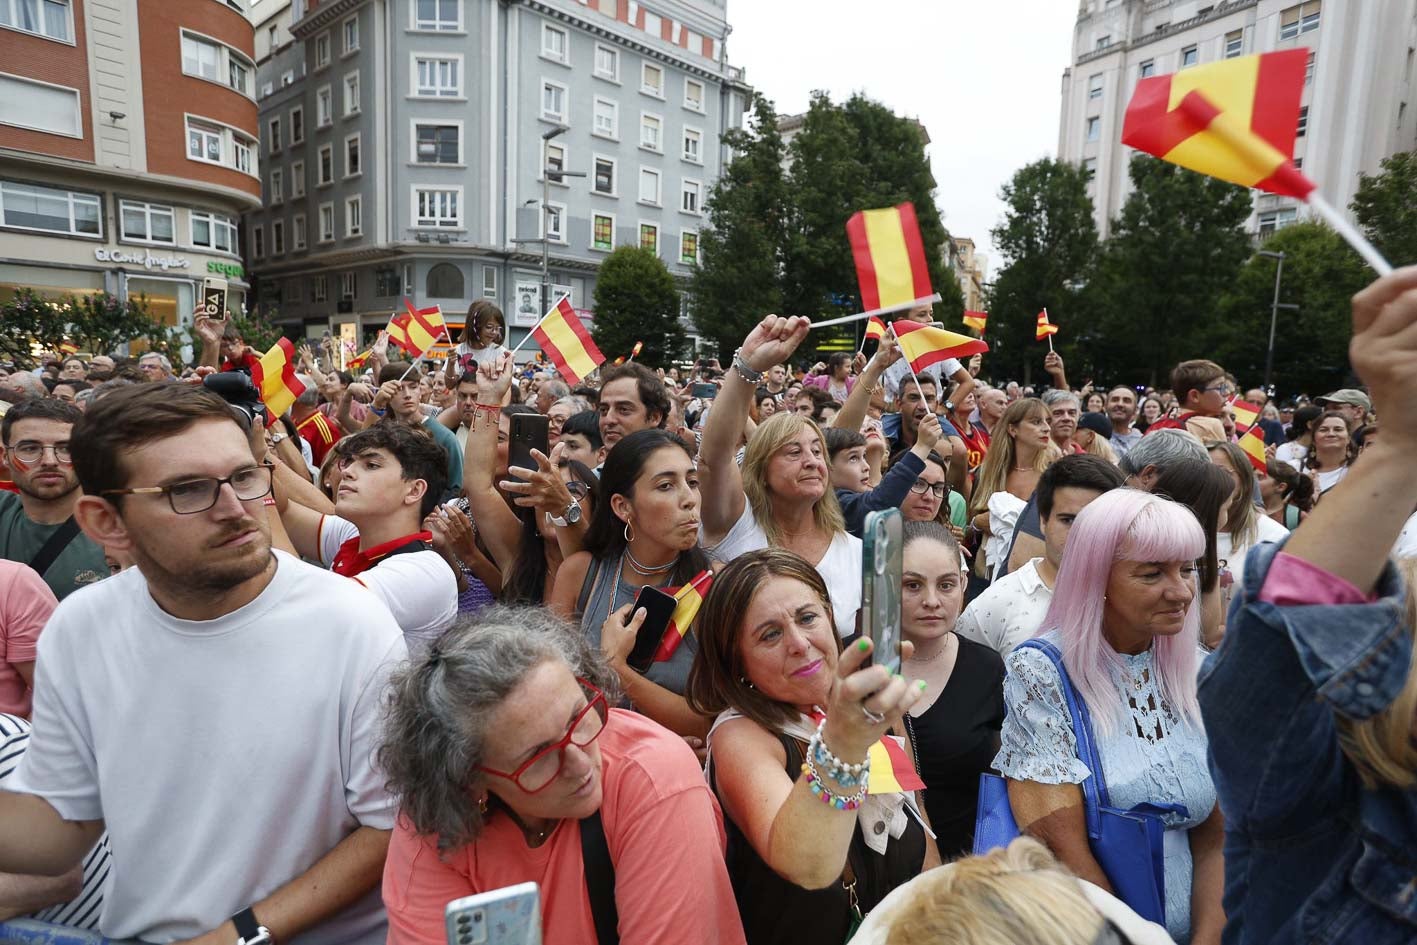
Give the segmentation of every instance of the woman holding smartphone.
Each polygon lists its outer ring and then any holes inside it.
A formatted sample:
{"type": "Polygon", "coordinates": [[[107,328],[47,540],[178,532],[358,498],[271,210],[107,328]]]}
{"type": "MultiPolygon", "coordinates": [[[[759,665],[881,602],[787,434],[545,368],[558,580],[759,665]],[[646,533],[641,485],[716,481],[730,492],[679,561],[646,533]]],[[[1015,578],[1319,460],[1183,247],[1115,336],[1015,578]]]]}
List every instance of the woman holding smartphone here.
{"type": "Polygon", "coordinates": [[[602,499],[595,509],[585,540],[585,550],[569,557],[561,566],[549,604],[558,614],[576,619],[590,642],[601,650],[635,708],[679,734],[703,737],[708,720],[689,709],[683,697],[697,645],[694,635],[688,632],[667,660],[652,662],[646,672],[636,671],[625,662],[648,615],[644,608],[635,609],[635,600],[643,587],[676,588],[689,583],[711,567],[697,541],[701,503],[697,468],[684,442],[663,429],[646,429],[625,436],[609,452],[601,474],[602,499]]]}

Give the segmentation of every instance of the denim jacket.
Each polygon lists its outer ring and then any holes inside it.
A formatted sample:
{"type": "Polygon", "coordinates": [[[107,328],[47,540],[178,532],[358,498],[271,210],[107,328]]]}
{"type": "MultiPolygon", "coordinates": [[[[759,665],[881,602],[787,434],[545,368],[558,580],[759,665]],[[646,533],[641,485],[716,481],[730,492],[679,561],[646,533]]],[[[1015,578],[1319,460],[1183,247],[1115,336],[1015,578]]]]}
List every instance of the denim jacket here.
{"type": "Polygon", "coordinates": [[[1352,943],[1380,945],[1417,942],[1417,791],[1363,789],[1355,768],[1340,751],[1335,718],[1368,719],[1389,705],[1403,688],[1412,656],[1411,636],[1404,624],[1405,588],[1390,566],[1378,584],[1379,601],[1355,605],[1280,606],[1256,600],[1280,544],[1255,547],[1248,559],[1243,590],[1231,608],[1225,641],[1207,660],[1200,676],[1199,697],[1209,739],[1213,774],[1225,820],[1225,945],[1352,943]]]}

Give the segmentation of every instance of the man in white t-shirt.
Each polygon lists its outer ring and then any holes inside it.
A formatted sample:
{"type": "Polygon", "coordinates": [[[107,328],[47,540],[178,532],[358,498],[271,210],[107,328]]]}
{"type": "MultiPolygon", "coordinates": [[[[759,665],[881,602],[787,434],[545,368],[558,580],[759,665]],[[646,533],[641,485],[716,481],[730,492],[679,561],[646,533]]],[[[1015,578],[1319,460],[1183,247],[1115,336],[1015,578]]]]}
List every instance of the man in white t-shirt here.
{"type": "Polygon", "coordinates": [[[381,423],[345,439],[334,515],[324,515],[301,502],[313,487],[280,474],[276,496],[284,525],[297,552],[368,588],[385,603],[403,631],[411,652],[427,646],[451,624],[457,615],[457,580],[445,559],[431,547],[432,535],[423,529],[423,521],[436,510],[445,488],[445,458],[439,445],[423,431],[405,424],[381,423]]]}
{"type": "Polygon", "coordinates": [[[997,580],[967,607],[956,624],[959,635],[989,647],[1004,655],[1039,632],[1046,617],[1071,524],[1082,509],[1103,493],[1123,486],[1123,476],[1115,466],[1099,457],[1086,454],[1074,454],[1055,461],[1040,477],[1036,492],[1045,553],[997,580]]]}
{"type": "Polygon", "coordinates": [[[94,402],[73,431],[73,462],[85,494],[75,506],[79,525],[99,544],[132,555],[136,566],[73,594],[58,607],[39,641],[31,743],[0,800],[0,871],[58,876],[76,866],[107,829],[114,855],[99,926],[107,938],[169,942],[199,938],[214,945],[278,941],[285,945],[380,945],[388,934],[378,884],[397,807],[374,761],[381,739],[382,699],[393,667],[407,658],[402,636],[383,603],[360,587],[272,549],[265,502],[272,481],[269,467],[255,463],[246,432],[226,403],[210,391],[177,384],[126,387],[94,402]]]}

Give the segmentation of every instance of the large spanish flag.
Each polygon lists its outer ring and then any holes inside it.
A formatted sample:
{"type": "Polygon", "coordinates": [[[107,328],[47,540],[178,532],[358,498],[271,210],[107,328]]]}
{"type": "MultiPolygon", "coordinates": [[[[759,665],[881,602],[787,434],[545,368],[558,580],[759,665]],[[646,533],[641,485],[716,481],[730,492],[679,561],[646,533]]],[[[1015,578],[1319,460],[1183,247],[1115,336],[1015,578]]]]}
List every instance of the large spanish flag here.
{"type": "Polygon", "coordinates": [[[1169,75],[1140,79],[1125,115],[1121,142],[1167,161],[1210,176],[1273,193],[1305,199],[1316,187],[1291,163],[1309,50],[1303,48],[1217,61],[1169,75]]]}
{"type": "Polygon", "coordinates": [[[895,207],[857,212],[847,222],[847,231],[858,275],[863,307],[866,311],[892,311],[911,307],[929,300],[933,295],[928,269],[926,253],[913,204],[906,202],[895,207]]]}
{"type": "Polygon", "coordinates": [[[305,391],[305,386],[297,379],[295,371],[295,352],[292,342],[283,336],[271,349],[252,364],[252,379],[268,412],[268,426],[272,424],[291,407],[297,398],[305,391]]]}
{"type": "Polygon", "coordinates": [[[669,624],[654,656],[654,662],[668,661],[674,654],[693,622],[712,583],[713,575],[712,571],[706,569],[674,593],[677,603],[669,624]]]}
{"type": "Polygon", "coordinates": [[[892,326],[902,351],[914,372],[918,373],[930,365],[951,358],[962,358],[989,351],[987,343],[982,340],[907,320],[901,319],[894,322],[892,326]]]}
{"type": "Polygon", "coordinates": [[[438,305],[423,309],[415,309],[410,301],[405,299],[406,311],[391,318],[389,329],[390,341],[402,349],[415,360],[431,349],[446,330],[445,320],[438,305]]]}
{"type": "Polygon", "coordinates": [[[988,316],[986,312],[981,312],[966,310],[963,314],[963,322],[966,326],[974,329],[982,334],[986,328],[988,316]]]}
{"type": "Polygon", "coordinates": [[[1254,425],[1240,438],[1237,445],[1243,450],[1254,468],[1262,475],[1267,473],[1268,463],[1261,427],[1254,425]]]}
{"type": "MultiPolygon", "coordinates": [[[[895,737],[886,734],[868,750],[870,769],[867,791],[868,795],[899,793],[925,789],[925,784],[918,774],[910,756],[895,737]]],[[[814,723],[819,722],[826,716],[819,711],[814,711],[810,717],[814,723]]]]}
{"type": "Polygon", "coordinates": [[[545,354],[550,358],[559,373],[572,385],[577,384],[607,360],[599,350],[572,307],[568,295],[564,297],[545,315],[532,332],[532,336],[545,354]]]}
{"type": "Polygon", "coordinates": [[[1038,314],[1036,322],[1036,332],[1035,341],[1042,340],[1049,336],[1056,334],[1058,330],[1058,326],[1051,324],[1046,308],[1038,314]]]}

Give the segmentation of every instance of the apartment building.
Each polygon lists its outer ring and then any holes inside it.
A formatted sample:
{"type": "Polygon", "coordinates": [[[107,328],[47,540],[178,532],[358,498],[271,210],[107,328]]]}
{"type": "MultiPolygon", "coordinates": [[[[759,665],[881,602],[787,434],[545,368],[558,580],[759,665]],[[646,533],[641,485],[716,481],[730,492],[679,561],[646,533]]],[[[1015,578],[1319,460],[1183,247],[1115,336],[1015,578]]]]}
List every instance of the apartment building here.
{"type": "MultiPolygon", "coordinates": [[[[1120,144],[1123,116],[1139,79],[1242,55],[1300,48],[1309,50],[1294,159],[1334,207],[1346,208],[1357,188],[1359,172],[1376,173],[1382,158],[1417,147],[1417,0],[1082,0],[1075,29],[1072,66],[1063,73],[1058,156],[1081,164],[1093,174],[1091,187],[1099,231],[1105,236],[1130,191],[1128,165],[1134,151],[1120,144]]],[[[1257,193],[1249,229],[1261,236],[1309,215],[1306,205],[1289,198],[1257,193]]]]}

